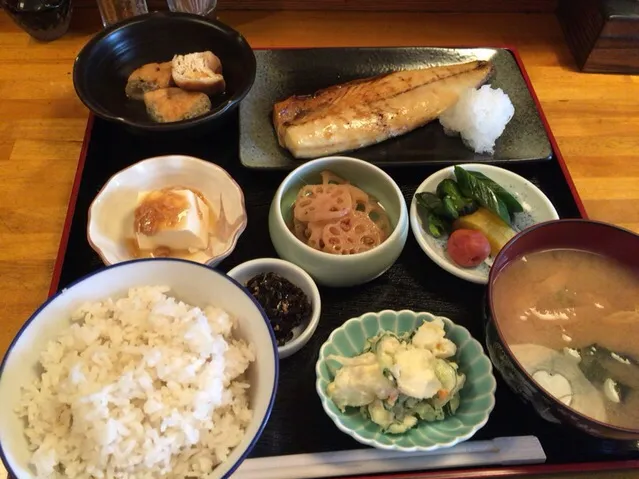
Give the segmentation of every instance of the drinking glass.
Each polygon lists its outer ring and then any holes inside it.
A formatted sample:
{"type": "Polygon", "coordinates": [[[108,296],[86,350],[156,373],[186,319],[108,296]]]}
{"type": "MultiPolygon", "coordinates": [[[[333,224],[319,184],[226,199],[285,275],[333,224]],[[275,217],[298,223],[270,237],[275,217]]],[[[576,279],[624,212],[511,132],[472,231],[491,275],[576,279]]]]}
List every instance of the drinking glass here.
{"type": "Polygon", "coordinates": [[[98,5],[104,27],[108,27],[110,25],[134,16],[148,13],[148,9],[146,0],[97,0],[98,5]]]}
{"type": "Polygon", "coordinates": [[[167,0],[169,9],[173,12],[180,12],[191,13],[206,16],[216,9],[217,0],[167,0]]]}
{"type": "Polygon", "coordinates": [[[14,21],[19,26],[31,36],[36,39],[42,41],[49,41],[54,40],[64,35],[68,30],[72,14],[72,5],[71,0],[0,0],[0,5],[14,21]]]}

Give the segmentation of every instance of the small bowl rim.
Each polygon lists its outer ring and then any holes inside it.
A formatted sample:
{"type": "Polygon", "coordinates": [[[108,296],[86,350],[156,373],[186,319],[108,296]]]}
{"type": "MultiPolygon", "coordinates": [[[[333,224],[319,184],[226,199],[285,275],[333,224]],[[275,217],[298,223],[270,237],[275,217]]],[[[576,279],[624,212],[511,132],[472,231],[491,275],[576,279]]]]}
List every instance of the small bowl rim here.
{"type": "Polygon", "coordinates": [[[280,355],[280,359],[284,359],[294,354],[307,344],[310,339],[315,333],[321,317],[321,297],[318,286],[312,278],[304,269],[289,261],[279,258],[266,257],[249,260],[239,264],[228,271],[227,275],[236,280],[242,287],[246,288],[235,276],[253,267],[259,267],[258,269],[263,272],[268,272],[270,266],[276,264],[284,268],[297,273],[312,292],[311,296],[312,313],[308,323],[298,337],[286,343],[282,346],[278,346],[278,352],[280,355]]]}
{"type": "MultiPolygon", "coordinates": [[[[259,304],[248,291],[234,279],[220,271],[202,264],[178,258],[140,258],[122,262],[97,269],[73,281],[65,287],[49,297],[39,305],[19,329],[11,341],[0,363],[0,377],[2,377],[12,350],[25,332],[41,313],[45,309],[56,299],[75,286],[109,269],[127,266],[134,263],[155,262],[172,262],[185,263],[198,267],[205,268],[218,276],[231,282],[246,294],[255,305],[261,314],[262,318],[266,324],[270,335],[271,343],[273,347],[274,369],[273,383],[269,393],[269,398],[265,413],[256,431],[255,435],[233,465],[228,470],[223,477],[230,477],[248,457],[261,437],[271,416],[277,394],[280,371],[279,361],[277,359],[276,339],[269,326],[270,322],[259,304]]],[[[18,477],[10,466],[4,447],[0,443],[0,461],[13,477],[18,477]]]]}
{"type": "Polygon", "coordinates": [[[83,46],[74,59],[72,77],[75,92],[80,101],[93,113],[100,118],[123,125],[127,127],[149,132],[164,132],[184,130],[221,118],[237,107],[242,100],[248,95],[255,82],[257,70],[257,61],[252,47],[242,34],[228,25],[218,20],[195,14],[185,12],[155,11],[131,17],[113,24],[104,29],[94,36],[83,46]],[[249,72],[247,86],[230,98],[225,103],[203,115],[195,118],[167,123],[143,123],[113,114],[107,111],[86,95],[86,90],[79,87],[81,71],[77,65],[82,65],[85,56],[108,36],[117,31],[138,23],[157,19],[172,19],[194,23],[201,23],[220,30],[229,35],[236,37],[241,48],[246,51],[249,62],[246,69],[249,72]]]}
{"type": "MultiPolygon", "coordinates": [[[[573,415],[578,417],[585,422],[594,424],[601,428],[624,433],[639,435],[639,427],[634,429],[614,425],[600,421],[584,414],[562,403],[540,386],[525,369],[513,353],[508,342],[504,338],[499,321],[496,318],[493,299],[494,283],[504,269],[503,266],[499,271],[494,273],[492,267],[489,276],[487,295],[488,304],[492,321],[501,344],[506,351],[509,359],[520,373],[535,387],[535,391],[562,411],[562,416],[573,415]]],[[[635,237],[639,240],[639,235],[625,228],[600,221],[583,218],[571,218],[567,219],[557,219],[535,224],[523,231],[508,242],[495,258],[495,261],[519,240],[526,235],[533,234],[539,229],[550,227],[559,222],[563,223],[582,224],[592,224],[596,226],[618,231],[623,234],[628,234],[635,237]]],[[[504,267],[513,261],[511,259],[504,267]]],[[[579,428],[578,426],[572,425],[572,427],[579,428]]]]}
{"type": "Polygon", "coordinates": [[[530,188],[534,192],[538,199],[544,203],[554,214],[552,219],[555,220],[559,219],[559,215],[555,207],[546,194],[529,180],[518,174],[504,168],[493,165],[482,163],[465,163],[463,164],[448,166],[433,173],[423,180],[417,188],[412,196],[410,208],[410,219],[411,229],[416,240],[422,250],[428,257],[432,261],[447,272],[461,279],[477,284],[488,284],[491,267],[487,278],[479,278],[472,274],[467,270],[456,265],[446,258],[436,253],[428,244],[424,238],[426,234],[423,230],[419,222],[419,215],[417,212],[417,206],[415,198],[416,193],[423,192],[426,184],[432,181],[433,177],[443,175],[447,172],[453,173],[454,166],[469,167],[481,172],[498,172],[505,175],[530,188]]]}
{"type": "Polygon", "coordinates": [[[304,254],[308,255],[318,261],[340,261],[347,264],[363,260],[372,256],[378,255],[391,244],[399,240],[401,236],[401,224],[408,221],[408,210],[405,199],[398,185],[390,175],[379,167],[367,161],[353,157],[337,155],[332,155],[318,158],[305,162],[294,169],[280,182],[272,201],[277,205],[275,219],[279,228],[289,238],[299,244],[304,254]],[[392,190],[400,204],[399,214],[392,232],[383,243],[367,251],[355,254],[343,255],[338,255],[316,250],[301,241],[292,233],[284,220],[281,207],[281,201],[284,194],[290,187],[286,185],[291,183],[301,175],[300,171],[307,168],[313,168],[319,164],[333,161],[356,164],[363,168],[367,168],[380,174],[385,182],[392,190]]]}
{"type": "Polygon", "coordinates": [[[112,182],[116,180],[118,176],[141,164],[154,162],[177,157],[184,161],[195,163],[207,168],[212,168],[225,175],[235,187],[239,193],[241,201],[241,207],[243,214],[243,220],[231,237],[229,248],[222,253],[216,256],[208,258],[206,263],[195,263],[209,265],[213,262],[220,262],[226,258],[233,252],[236,247],[240,237],[246,229],[248,222],[248,218],[243,190],[231,175],[222,167],[214,163],[193,156],[176,154],[151,157],[138,161],[118,171],[109,177],[92,201],[89,206],[87,216],[86,237],[88,242],[91,247],[99,256],[106,267],[124,262],[144,258],[130,258],[126,260],[115,263],[109,262],[103,252],[103,249],[96,245],[90,233],[93,220],[94,206],[108,188],[112,182]]]}
{"type": "MultiPolygon", "coordinates": [[[[357,317],[352,317],[333,330],[320,348],[315,366],[315,372],[316,376],[315,387],[325,413],[334,423],[336,427],[362,444],[385,450],[395,450],[407,452],[424,451],[432,451],[451,447],[468,440],[486,425],[495,406],[497,385],[492,362],[486,353],[481,343],[470,332],[467,328],[454,322],[450,318],[425,311],[418,311],[406,309],[397,310],[385,309],[384,310],[367,312],[357,317]],[[379,320],[382,314],[392,313],[397,316],[401,314],[410,314],[416,317],[423,315],[432,319],[442,319],[448,328],[459,328],[469,338],[465,343],[474,343],[479,349],[484,360],[488,367],[488,377],[491,383],[490,390],[491,401],[489,407],[485,411],[485,417],[473,427],[469,433],[456,437],[451,441],[424,447],[417,446],[409,447],[394,445],[384,445],[373,439],[366,438],[342,424],[338,415],[333,414],[327,407],[328,397],[322,389],[320,367],[326,360],[325,348],[333,342],[338,332],[346,329],[348,325],[362,322],[366,316],[373,315],[379,320]]],[[[457,348],[461,346],[456,343],[457,348]]]]}

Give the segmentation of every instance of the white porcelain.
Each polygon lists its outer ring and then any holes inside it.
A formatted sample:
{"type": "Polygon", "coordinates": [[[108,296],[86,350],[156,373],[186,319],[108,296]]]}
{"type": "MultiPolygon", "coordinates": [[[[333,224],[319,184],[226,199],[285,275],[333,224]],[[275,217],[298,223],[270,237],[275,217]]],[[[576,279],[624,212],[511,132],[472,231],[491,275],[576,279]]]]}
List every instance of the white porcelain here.
{"type": "MultiPolygon", "coordinates": [[[[515,197],[522,204],[524,212],[516,214],[512,225],[518,232],[537,223],[558,219],[559,215],[551,202],[543,192],[528,180],[516,174],[502,168],[485,164],[462,164],[461,167],[467,170],[481,172],[500,185],[515,197]]],[[[437,239],[428,234],[423,228],[421,219],[418,213],[416,201],[414,195],[410,207],[410,222],[413,233],[422,250],[437,264],[445,270],[458,277],[471,282],[481,284],[487,284],[490,267],[488,261],[474,268],[463,268],[455,264],[449,257],[446,250],[446,244],[447,238],[437,239]]],[[[434,192],[441,181],[447,178],[455,179],[453,166],[440,170],[427,178],[417,189],[415,193],[426,192],[434,192]]]]}
{"type": "Polygon", "coordinates": [[[235,334],[253,344],[256,358],[249,368],[248,377],[250,384],[250,403],[254,414],[242,441],[231,453],[227,460],[214,469],[211,479],[226,477],[244,460],[258,439],[269,417],[276,391],[279,367],[275,340],[266,318],[251,295],[236,282],[222,273],[194,262],[168,259],[144,259],[121,263],[84,277],[47,301],[30,317],[11,344],[0,367],[0,396],[2,403],[0,410],[0,455],[8,470],[17,479],[36,479],[33,473],[28,467],[29,454],[23,423],[14,412],[19,400],[20,388],[36,380],[38,357],[48,341],[56,337],[62,329],[70,326],[70,313],[85,301],[95,301],[124,296],[130,287],[145,285],[168,285],[171,289],[171,294],[189,304],[201,307],[212,304],[222,308],[238,319],[238,325],[235,334]]]}
{"type": "Polygon", "coordinates": [[[310,275],[298,266],[290,262],[275,258],[260,258],[240,264],[229,271],[228,275],[242,285],[245,286],[247,282],[258,274],[272,272],[288,280],[302,290],[311,302],[312,312],[309,321],[293,329],[293,338],[282,346],[277,346],[280,359],[286,358],[297,352],[306,345],[316,330],[319,323],[321,312],[321,302],[319,290],[310,275]]]}
{"type": "Polygon", "coordinates": [[[211,227],[215,237],[212,248],[213,254],[209,255],[204,252],[198,252],[185,259],[214,266],[218,264],[232,252],[247,224],[247,218],[243,193],[240,187],[226,171],[217,165],[197,158],[180,155],[169,155],[143,160],[117,173],[106,183],[90,206],[87,233],[89,243],[107,265],[133,259],[126,242],[134,237],[133,218],[138,192],[172,186],[181,186],[195,189],[204,195],[218,220],[211,227]]]}
{"type": "Polygon", "coordinates": [[[298,265],[310,274],[317,283],[328,286],[339,287],[359,285],[370,281],[382,275],[394,264],[404,247],[408,232],[408,211],[403,195],[395,181],[385,172],[371,163],[355,158],[339,156],[332,156],[309,161],[302,164],[288,175],[279,186],[272,201],[269,216],[269,231],[272,243],[280,257],[298,265]],[[288,228],[284,215],[290,215],[295,198],[301,186],[319,181],[319,173],[325,170],[329,170],[354,184],[369,194],[375,196],[386,211],[394,228],[390,236],[380,245],[366,252],[350,255],[336,255],[316,250],[300,241],[288,228]]]}

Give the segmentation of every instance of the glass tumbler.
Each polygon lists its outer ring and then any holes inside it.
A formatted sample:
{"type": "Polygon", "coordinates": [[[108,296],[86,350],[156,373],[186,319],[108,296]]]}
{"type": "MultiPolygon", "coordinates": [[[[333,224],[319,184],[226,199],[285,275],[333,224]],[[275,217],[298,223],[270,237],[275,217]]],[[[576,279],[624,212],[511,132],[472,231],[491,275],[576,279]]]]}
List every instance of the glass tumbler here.
{"type": "Polygon", "coordinates": [[[18,25],[32,37],[41,41],[52,41],[64,35],[68,30],[72,14],[72,5],[71,0],[0,0],[0,5],[13,20],[18,25]]]}
{"type": "Polygon", "coordinates": [[[217,0],[167,0],[169,9],[173,12],[178,12],[191,13],[206,16],[215,10],[217,4],[217,0]]]}
{"type": "Polygon", "coordinates": [[[148,9],[146,0],[97,0],[98,5],[104,27],[108,27],[108,26],[131,17],[148,13],[148,9]]]}

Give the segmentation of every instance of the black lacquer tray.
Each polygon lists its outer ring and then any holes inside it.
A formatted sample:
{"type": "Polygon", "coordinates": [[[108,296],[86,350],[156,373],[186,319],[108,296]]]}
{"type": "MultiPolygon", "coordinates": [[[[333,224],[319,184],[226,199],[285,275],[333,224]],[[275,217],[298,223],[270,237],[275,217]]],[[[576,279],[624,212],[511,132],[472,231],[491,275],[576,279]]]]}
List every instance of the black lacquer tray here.
{"type": "MultiPolygon", "coordinates": [[[[385,275],[366,285],[344,289],[320,288],[322,297],[322,318],[317,331],[309,343],[298,353],[280,362],[280,379],[276,403],[268,424],[250,457],[259,457],[356,449],[363,447],[338,430],[324,413],[314,388],[315,378],[314,368],[319,349],[332,330],[348,319],[366,312],[387,309],[423,310],[446,316],[469,329],[474,336],[484,342],[482,307],[484,287],[461,280],[444,271],[426,257],[410,234],[404,250],[397,262],[385,275]]],[[[100,189],[114,173],[142,159],[167,154],[191,155],[217,163],[232,175],[244,191],[248,215],[248,226],[234,251],[219,267],[224,272],[244,261],[259,257],[276,256],[268,235],[267,217],[271,198],[286,172],[247,169],[239,162],[239,119],[236,112],[226,123],[200,137],[170,136],[157,137],[139,136],[98,118],[90,118],[74,186],[51,289],[52,294],[80,277],[104,266],[88,244],[86,234],[88,208],[100,189]]],[[[596,439],[562,426],[547,423],[510,391],[497,374],[496,406],[486,426],[473,437],[477,440],[508,436],[538,436],[547,457],[544,465],[462,471],[411,473],[409,477],[474,477],[528,472],[609,469],[623,467],[639,467],[639,450],[636,443],[596,439]]],[[[553,157],[547,162],[511,164],[507,168],[529,179],[547,194],[563,219],[584,216],[583,209],[553,138],[540,112],[553,147],[553,157]]],[[[441,165],[420,166],[385,168],[400,186],[408,202],[423,179],[439,169],[441,165]]]]}

